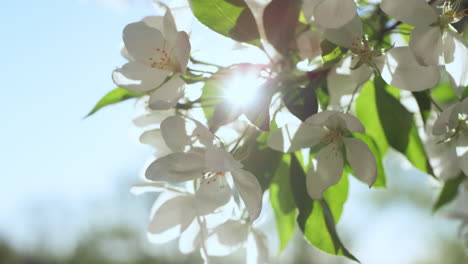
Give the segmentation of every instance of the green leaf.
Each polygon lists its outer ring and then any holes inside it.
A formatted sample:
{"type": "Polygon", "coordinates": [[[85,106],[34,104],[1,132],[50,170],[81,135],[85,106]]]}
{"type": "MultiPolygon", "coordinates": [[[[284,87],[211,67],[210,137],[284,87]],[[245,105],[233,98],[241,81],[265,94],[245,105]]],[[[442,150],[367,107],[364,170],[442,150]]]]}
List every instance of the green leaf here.
{"type": "Polygon", "coordinates": [[[89,117],[90,116],[102,108],[109,105],[118,103],[132,98],[139,97],[143,95],[142,93],[135,92],[121,88],[115,88],[115,89],[107,93],[93,108],[85,117],[89,117]]]}
{"type": "Polygon", "coordinates": [[[263,21],[265,29],[265,33],[268,40],[281,54],[287,54],[291,42],[295,40],[296,27],[298,24],[299,15],[301,10],[301,0],[272,0],[266,7],[263,14],[263,21]]]}
{"type": "Polygon", "coordinates": [[[419,92],[412,92],[412,93],[416,100],[424,123],[425,124],[429,116],[431,108],[431,101],[430,94],[426,91],[421,91],[419,92]]]}
{"type": "Polygon", "coordinates": [[[443,206],[450,202],[457,196],[460,184],[462,184],[466,177],[463,173],[460,173],[460,174],[457,178],[451,179],[445,182],[440,193],[436,203],[434,204],[433,208],[433,212],[435,212],[438,210],[443,206]]]}
{"type": "Polygon", "coordinates": [[[191,0],[193,13],[198,20],[206,26],[216,32],[237,41],[246,42],[261,47],[257,25],[254,17],[244,0],[191,0]]]}
{"type": "Polygon", "coordinates": [[[371,151],[375,158],[377,166],[378,175],[376,180],[372,187],[386,187],[386,176],[382,161],[383,157],[375,141],[370,135],[359,133],[354,133],[353,136],[360,139],[365,142],[371,151]]]}
{"type": "Polygon", "coordinates": [[[432,89],[430,91],[431,96],[437,103],[446,104],[458,100],[458,98],[451,86],[449,82],[443,82],[445,83],[441,83],[432,89]]]}
{"type": "Polygon", "coordinates": [[[325,81],[324,77],[319,80],[313,80],[308,84],[306,88],[301,88],[299,87],[291,89],[287,89],[284,95],[283,100],[286,106],[290,112],[301,120],[304,121],[312,115],[317,113],[318,109],[318,104],[316,92],[316,86],[325,81]]]}
{"type": "Polygon", "coordinates": [[[290,178],[289,169],[291,161],[290,155],[284,155],[276,171],[274,178],[270,185],[270,202],[275,213],[276,225],[280,243],[279,254],[283,251],[295,233],[296,219],[296,208],[290,183],[290,178]]]}
{"type": "Polygon", "coordinates": [[[306,175],[302,166],[295,153],[291,153],[290,178],[290,183],[292,190],[294,200],[299,212],[297,219],[298,224],[302,231],[305,232],[306,222],[308,218],[312,211],[314,203],[307,192],[305,181],[306,183],[306,175]]]}
{"type": "MultiPolygon", "coordinates": [[[[333,226],[338,222],[342,212],[344,203],[347,200],[349,184],[347,176],[345,172],[339,183],[329,188],[324,192],[323,199],[328,202],[328,208],[324,208],[320,201],[313,201],[313,210],[306,222],[304,233],[305,238],[314,246],[328,253],[338,255],[343,255],[342,247],[335,241],[336,231],[331,230],[327,225],[327,221],[325,218],[325,213],[331,214],[333,217],[333,226]],[[331,233],[335,232],[335,234],[331,233]]],[[[330,224],[330,220],[328,220],[328,224],[330,224]]]]}

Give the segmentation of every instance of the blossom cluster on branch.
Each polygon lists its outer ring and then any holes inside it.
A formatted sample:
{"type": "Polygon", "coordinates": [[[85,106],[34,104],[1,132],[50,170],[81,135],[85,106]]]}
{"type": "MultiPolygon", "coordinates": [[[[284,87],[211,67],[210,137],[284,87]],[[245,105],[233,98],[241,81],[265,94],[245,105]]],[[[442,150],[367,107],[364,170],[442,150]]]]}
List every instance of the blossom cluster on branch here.
{"type": "MultiPolygon", "coordinates": [[[[341,242],[336,229],[348,192],[348,175],[352,175],[370,187],[385,188],[385,172],[382,161],[389,147],[399,151],[416,167],[441,183],[440,195],[434,205],[435,211],[457,197],[465,197],[468,171],[468,43],[454,25],[460,25],[468,12],[464,1],[386,0],[379,1],[327,0],[174,0],[156,2],[157,8],[164,10],[164,16],[152,16],[126,26],[123,32],[124,47],[122,53],[129,62],[113,71],[112,78],[118,88],[104,97],[93,110],[130,98],[138,97],[139,114],[133,122],[144,130],[140,138],[141,142],[155,147],[155,155],[145,172],[146,183],[136,185],[133,189],[136,193],[151,191],[160,193],[154,206],[148,231],[154,241],[161,244],[179,237],[180,250],[184,253],[199,250],[206,263],[214,257],[228,255],[244,245],[247,251],[247,263],[269,263],[270,257],[265,234],[256,227],[256,219],[261,217],[264,193],[268,193],[269,201],[275,213],[281,250],[288,244],[296,227],[301,230],[306,240],[326,252],[357,260],[341,242]],[[197,51],[191,48],[192,32],[177,28],[191,16],[213,31],[258,50],[269,58],[269,64],[242,63],[222,66],[197,59],[197,51]]],[[[452,213],[466,224],[468,217],[465,213],[452,213]]]]}

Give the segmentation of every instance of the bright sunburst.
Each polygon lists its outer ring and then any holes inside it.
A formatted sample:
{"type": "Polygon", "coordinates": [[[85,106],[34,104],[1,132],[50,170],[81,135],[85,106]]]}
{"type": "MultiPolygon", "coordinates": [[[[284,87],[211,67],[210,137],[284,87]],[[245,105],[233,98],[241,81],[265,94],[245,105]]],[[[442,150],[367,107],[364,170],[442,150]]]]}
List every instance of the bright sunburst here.
{"type": "Polygon", "coordinates": [[[240,74],[227,81],[224,94],[227,99],[232,103],[239,106],[248,106],[254,104],[256,99],[258,99],[261,95],[260,88],[265,82],[265,78],[259,77],[258,72],[241,74],[240,74]]]}

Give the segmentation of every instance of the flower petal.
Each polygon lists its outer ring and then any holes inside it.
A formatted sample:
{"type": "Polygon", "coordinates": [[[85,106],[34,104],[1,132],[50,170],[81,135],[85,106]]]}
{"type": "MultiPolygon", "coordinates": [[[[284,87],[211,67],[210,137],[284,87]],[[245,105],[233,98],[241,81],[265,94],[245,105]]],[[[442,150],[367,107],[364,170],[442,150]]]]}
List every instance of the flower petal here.
{"type": "Polygon", "coordinates": [[[448,35],[452,35],[454,43],[454,60],[451,62],[445,65],[446,69],[450,76],[451,83],[457,95],[461,97],[465,87],[468,86],[468,46],[467,44],[460,35],[452,31],[448,31],[448,35]]]}
{"type": "Polygon", "coordinates": [[[458,158],[460,168],[466,176],[467,174],[468,176],[468,131],[460,131],[458,135],[457,134],[456,145],[456,151],[458,158]]]}
{"type": "Polygon", "coordinates": [[[347,129],[352,133],[364,133],[365,129],[361,122],[354,116],[349,114],[345,114],[338,111],[326,110],[312,116],[305,120],[305,123],[312,125],[319,126],[325,126],[334,128],[340,125],[340,123],[344,123],[345,128],[347,129]],[[333,115],[339,117],[339,119],[333,118],[332,119],[333,115]]]}
{"type": "Polygon", "coordinates": [[[234,159],[232,154],[223,149],[215,147],[207,149],[205,153],[205,161],[206,167],[209,171],[220,172],[230,172],[243,167],[241,163],[234,159]]]}
{"type": "Polygon", "coordinates": [[[321,45],[321,33],[318,31],[310,31],[310,30],[301,34],[297,39],[297,45],[302,59],[307,59],[311,60],[321,55],[321,52],[322,54],[320,43],[321,45]]]}
{"type": "Polygon", "coordinates": [[[443,65],[452,61],[453,61],[453,51],[454,50],[450,51],[451,47],[453,49],[455,44],[454,44],[453,40],[446,31],[441,36],[440,27],[433,27],[428,26],[424,27],[418,27],[414,28],[411,34],[410,39],[409,46],[413,52],[418,62],[422,65],[443,65]]]}
{"type": "Polygon", "coordinates": [[[187,146],[191,146],[191,140],[189,136],[187,131],[186,122],[182,117],[178,116],[171,116],[162,121],[161,126],[160,124],[161,129],[161,133],[164,140],[169,148],[175,152],[182,152],[186,150],[187,146]]]}
{"type": "Polygon", "coordinates": [[[180,72],[184,74],[186,71],[187,66],[190,55],[191,47],[191,45],[189,41],[189,37],[186,32],[181,31],[177,34],[175,42],[175,47],[174,47],[179,69],[180,72]]]}
{"type": "Polygon", "coordinates": [[[401,89],[411,91],[419,91],[432,88],[439,82],[439,70],[437,66],[422,66],[417,62],[415,57],[409,47],[396,47],[387,52],[385,62],[381,71],[382,78],[389,84],[401,89]]]}
{"type": "Polygon", "coordinates": [[[433,8],[424,0],[382,0],[380,7],[386,14],[402,22],[418,27],[427,26],[437,21],[437,15],[433,8]]]}
{"type": "Polygon", "coordinates": [[[270,263],[268,250],[267,243],[267,239],[264,234],[254,229],[252,229],[248,239],[248,243],[246,247],[246,264],[263,264],[270,263]]]}
{"type": "Polygon", "coordinates": [[[202,176],[202,171],[206,170],[205,165],[203,152],[199,152],[191,151],[193,152],[181,153],[173,153],[162,157],[151,163],[146,171],[145,175],[147,179],[155,181],[165,181],[177,183],[178,182],[184,182],[198,178],[202,176]]]}
{"type": "Polygon", "coordinates": [[[168,46],[172,47],[176,46],[176,40],[178,31],[175,23],[174,18],[170,10],[171,9],[167,9],[165,14],[163,18],[163,25],[162,32],[164,37],[167,41],[169,45],[168,46]]]}
{"type": "Polygon", "coordinates": [[[162,34],[159,30],[149,26],[144,22],[137,22],[129,24],[124,28],[123,33],[123,40],[126,48],[130,56],[136,60],[140,60],[144,61],[154,53],[154,49],[159,48],[164,48],[165,44],[165,40],[162,34]]]}
{"type": "Polygon", "coordinates": [[[443,111],[442,111],[432,127],[432,133],[435,135],[442,135],[446,133],[455,128],[458,124],[458,113],[456,113],[456,109],[458,105],[459,104],[454,104],[449,107],[443,111]]]}
{"type": "Polygon", "coordinates": [[[183,96],[185,87],[185,82],[179,75],[174,76],[151,94],[149,101],[149,105],[150,109],[155,110],[167,110],[171,108],[176,105],[180,98],[183,96]]]}
{"type": "Polygon", "coordinates": [[[254,221],[259,215],[261,211],[262,207],[262,190],[260,185],[256,177],[251,173],[241,169],[239,169],[231,172],[234,184],[240,195],[245,205],[250,217],[250,221],[254,221]]]}
{"type": "Polygon", "coordinates": [[[370,186],[374,183],[378,175],[377,172],[377,167],[374,155],[372,153],[369,149],[367,145],[361,140],[356,138],[344,138],[344,142],[346,149],[346,157],[353,170],[355,177],[366,183],[370,186]]]}
{"type": "Polygon", "coordinates": [[[115,84],[120,87],[126,89],[137,92],[145,92],[158,87],[164,80],[169,73],[168,71],[156,69],[149,67],[149,66],[139,62],[129,62],[118,69],[114,70],[112,74],[112,78],[115,84]]]}
{"type": "Polygon", "coordinates": [[[314,13],[314,17],[316,22],[321,26],[325,28],[338,28],[343,26],[356,16],[356,12],[357,6],[353,0],[325,0],[315,6],[314,13]]]}
{"type": "Polygon", "coordinates": [[[355,15],[353,19],[348,23],[342,27],[334,29],[331,28],[324,30],[323,34],[325,38],[337,45],[348,48],[352,48],[354,42],[358,41],[362,38],[363,34],[362,24],[359,16],[355,15]]]}
{"type": "Polygon", "coordinates": [[[212,235],[208,238],[206,242],[208,251],[208,255],[213,256],[225,256],[230,254],[241,247],[247,240],[248,232],[248,225],[238,220],[229,220],[224,223],[218,226],[213,230],[212,235]]]}
{"type": "Polygon", "coordinates": [[[342,154],[338,145],[332,143],[320,150],[314,158],[316,162],[316,166],[308,170],[306,181],[307,189],[308,193],[312,199],[322,199],[322,193],[329,187],[338,183],[342,175],[343,171],[343,158],[342,154]]]}
{"type": "Polygon", "coordinates": [[[316,126],[310,125],[306,123],[303,123],[298,127],[287,125],[277,130],[272,134],[268,140],[268,145],[272,148],[279,151],[285,152],[294,152],[302,148],[311,147],[317,145],[324,136],[327,131],[320,126],[316,126]]]}
{"type": "Polygon", "coordinates": [[[195,212],[193,204],[193,196],[179,195],[166,201],[159,206],[156,210],[149,225],[149,231],[153,236],[157,234],[159,239],[154,239],[155,242],[160,243],[165,243],[179,236],[181,232],[187,228],[193,220],[195,216],[195,212]]]}
{"type": "Polygon", "coordinates": [[[146,131],[141,135],[139,139],[142,144],[146,144],[151,146],[155,148],[157,157],[158,157],[169,154],[172,151],[167,146],[162,136],[161,130],[159,129],[152,129],[154,130],[150,130],[146,131]]]}
{"type": "Polygon", "coordinates": [[[232,192],[224,176],[219,176],[213,181],[202,181],[198,190],[195,195],[195,206],[199,215],[202,216],[207,215],[213,213],[217,209],[229,202],[232,196],[232,192]]]}

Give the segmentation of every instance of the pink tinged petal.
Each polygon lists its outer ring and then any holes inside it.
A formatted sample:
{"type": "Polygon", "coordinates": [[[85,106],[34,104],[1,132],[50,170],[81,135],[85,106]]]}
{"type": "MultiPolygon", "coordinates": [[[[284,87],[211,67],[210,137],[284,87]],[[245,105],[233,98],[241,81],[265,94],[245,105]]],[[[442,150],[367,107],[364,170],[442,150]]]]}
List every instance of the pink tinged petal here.
{"type": "Polygon", "coordinates": [[[213,256],[224,256],[228,255],[232,253],[238,249],[247,241],[248,231],[248,226],[247,224],[237,220],[229,220],[224,223],[218,226],[213,230],[212,235],[208,238],[206,242],[208,253],[208,255],[213,256]]]}
{"type": "Polygon", "coordinates": [[[270,263],[269,259],[269,255],[266,236],[258,231],[253,229],[249,236],[248,241],[246,248],[246,264],[263,264],[270,263]]]}
{"type": "Polygon", "coordinates": [[[203,153],[193,152],[188,152],[186,153],[173,153],[162,157],[151,163],[146,171],[145,175],[147,179],[155,181],[165,181],[177,183],[178,182],[183,182],[202,177],[202,171],[206,170],[204,162],[204,157],[203,153]]]}
{"type": "Polygon", "coordinates": [[[453,37],[454,43],[454,52],[453,50],[454,57],[453,61],[445,65],[447,72],[449,73],[451,84],[455,91],[458,96],[461,96],[465,87],[468,86],[468,45],[459,34],[451,31],[446,32],[453,37]]]}
{"type": "Polygon", "coordinates": [[[320,43],[321,45],[321,33],[318,31],[307,31],[303,33],[297,38],[297,45],[302,59],[313,59],[321,55],[321,52],[322,54],[320,43]]]}
{"type": "Polygon", "coordinates": [[[125,46],[128,52],[131,57],[138,61],[147,61],[149,57],[155,56],[155,49],[165,47],[165,40],[162,34],[159,30],[149,26],[144,22],[138,22],[129,24],[124,28],[123,34],[123,38],[125,46]]]}
{"type": "Polygon", "coordinates": [[[156,210],[149,225],[149,232],[154,235],[158,235],[159,239],[154,242],[164,243],[173,239],[186,229],[195,218],[195,212],[193,204],[193,196],[180,195],[166,201],[158,208],[156,210]]]}
{"type": "Polygon", "coordinates": [[[160,124],[161,129],[161,133],[164,140],[169,148],[175,152],[183,152],[187,147],[191,145],[191,141],[187,131],[187,126],[186,122],[182,117],[178,116],[171,116],[162,121],[161,126],[160,124]]]}
{"type": "Polygon", "coordinates": [[[409,47],[397,47],[390,50],[386,55],[385,63],[381,71],[382,78],[389,84],[401,89],[411,91],[419,91],[432,88],[439,82],[439,70],[438,66],[421,66],[416,60],[409,47]]]}
{"type": "Polygon", "coordinates": [[[314,159],[316,162],[316,166],[312,168],[308,171],[306,181],[307,189],[308,193],[312,199],[322,199],[322,193],[328,188],[338,183],[342,175],[344,162],[340,147],[339,145],[335,144],[329,144],[318,152],[314,159]]]}
{"type": "Polygon", "coordinates": [[[205,155],[205,161],[206,167],[209,171],[220,172],[230,172],[239,169],[243,167],[239,161],[235,160],[232,154],[221,148],[214,147],[206,150],[205,155]]]}
{"type": "Polygon", "coordinates": [[[413,52],[418,62],[422,65],[442,65],[450,62],[454,58],[449,56],[449,52],[444,50],[444,45],[448,45],[446,46],[449,47],[453,46],[453,39],[451,43],[451,41],[445,37],[444,40],[438,27],[418,27],[414,28],[411,34],[410,39],[409,46],[413,52]]]}
{"type": "Polygon", "coordinates": [[[184,94],[185,85],[185,81],[180,78],[179,75],[174,76],[160,87],[153,92],[151,94],[149,101],[149,105],[150,109],[155,110],[167,110],[171,108],[176,105],[179,100],[184,94]]]}
{"type": "Polygon", "coordinates": [[[370,187],[375,181],[377,177],[377,167],[374,155],[372,153],[369,149],[367,145],[361,140],[356,138],[344,138],[344,142],[346,149],[346,157],[353,170],[355,177],[366,183],[370,187]]]}
{"type": "Polygon", "coordinates": [[[317,23],[321,26],[325,28],[338,28],[343,26],[346,24],[357,15],[356,11],[357,7],[353,0],[324,0],[315,7],[314,12],[314,17],[317,23]]]}
{"type": "Polygon", "coordinates": [[[112,78],[115,84],[120,87],[126,89],[137,92],[145,92],[158,87],[164,80],[169,73],[168,71],[152,68],[145,64],[138,62],[133,62],[133,61],[124,65],[120,68],[113,71],[112,78]]]}
{"type": "Polygon", "coordinates": [[[432,133],[435,135],[442,135],[450,131],[450,130],[455,128],[458,124],[458,115],[455,110],[458,104],[455,104],[442,111],[437,119],[434,124],[432,129],[432,133]]]}
{"type": "Polygon", "coordinates": [[[424,0],[382,0],[380,7],[386,14],[402,22],[418,27],[427,26],[437,21],[437,15],[434,9],[424,0]]]}
{"type": "Polygon", "coordinates": [[[238,169],[238,170],[231,172],[234,184],[240,195],[245,205],[250,217],[250,221],[254,221],[260,214],[262,207],[262,190],[260,185],[256,177],[251,173],[242,169],[238,169]]]}
{"type": "Polygon", "coordinates": [[[456,151],[460,168],[466,176],[467,174],[468,176],[468,131],[460,131],[456,139],[456,151]]]}
{"type": "Polygon", "coordinates": [[[326,29],[323,33],[324,37],[337,45],[348,48],[352,48],[352,44],[357,41],[358,41],[362,38],[363,34],[362,24],[359,16],[355,15],[353,19],[348,23],[342,27],[334,29],[326,29]]]}
{"type": "Polygon", "coordinates": [[[176,57],[178,64],[178,71],[184,74],[186,71],[187,66],[190,55],[191,47],[191,45],[189,41],[189,37],[186,32],[181,31],[177,34],[174,48],[176,57]]]}
{"type": "Polygon", "coordinates": [[[325,129],[320,126],[313,126],[306,123],[303,123],[298,127],[287,125],[275,131],[270,137],[268,141],[268,145],[272,148],[279,151],[286,152],[294,152],[303,148],[310,147],[317,145],[327,132],[325,129]]]}
{"type": "Polygon", "coordinates": [[[199,188],[194,196],[196,197],[194,206],[196,207],[197,213],[198,215],[202,216],[210,214],[214,212],[219,208],[227,204],[230,200],[232,196],[232,192],[224,176],[219,176],[214,179],[202,181],[199,188]]]}

